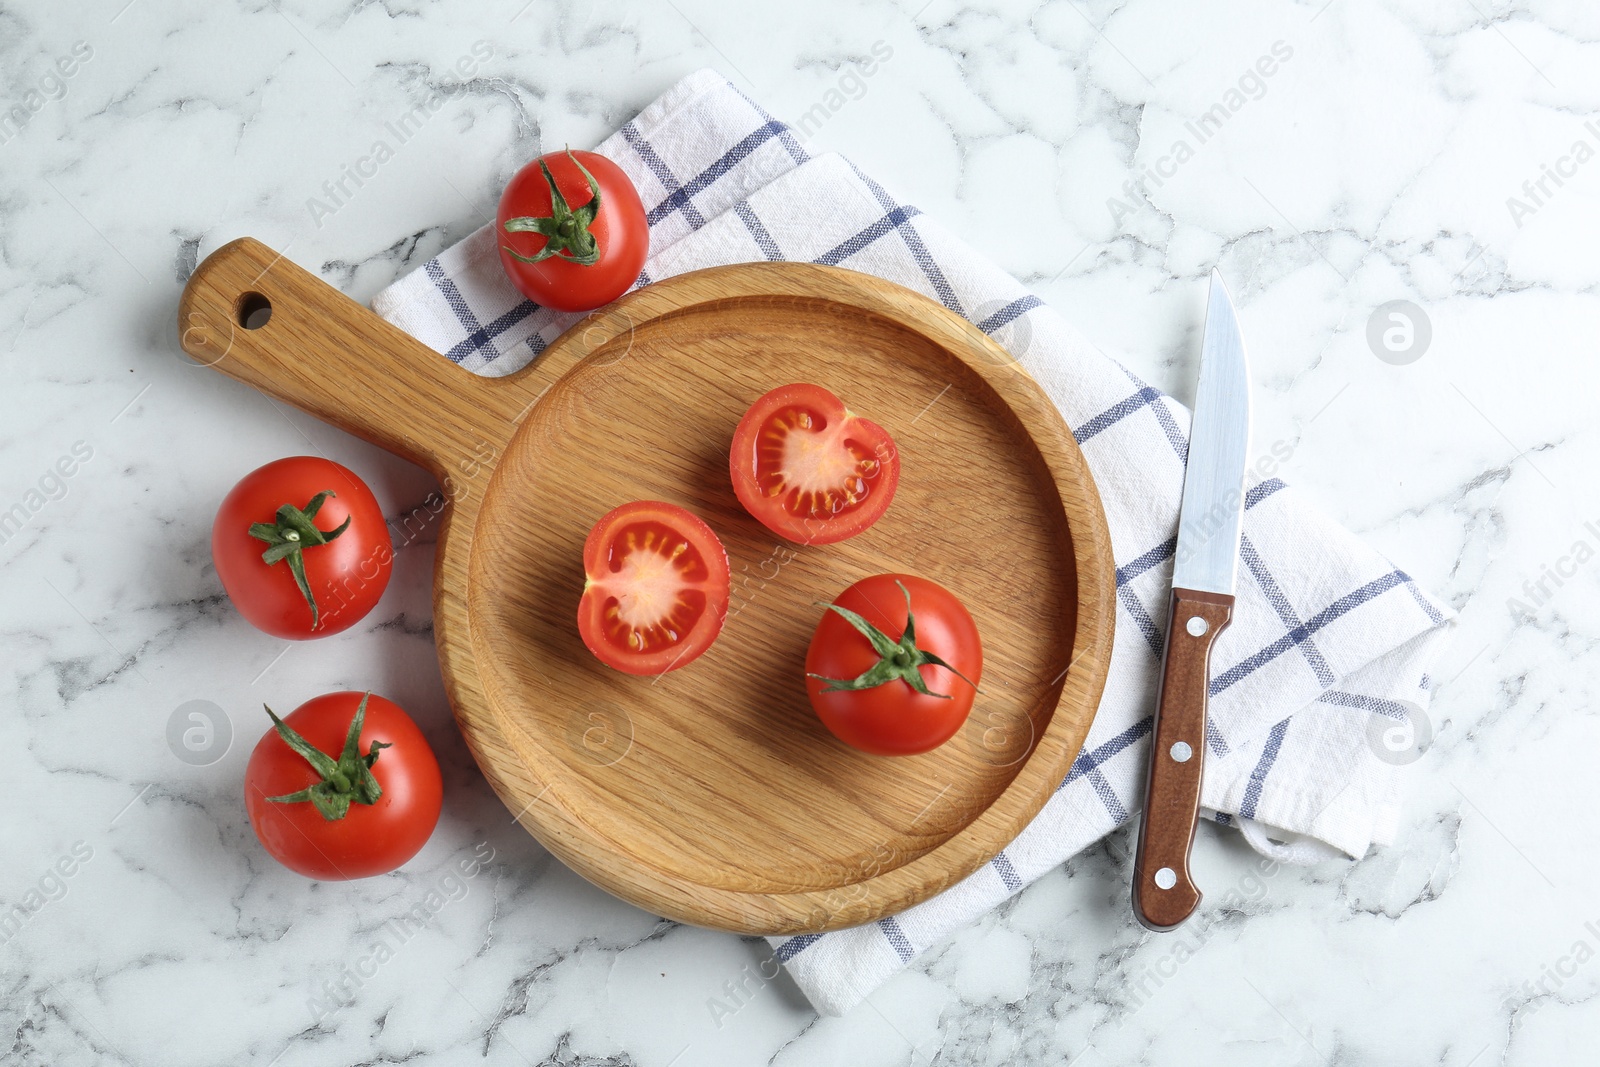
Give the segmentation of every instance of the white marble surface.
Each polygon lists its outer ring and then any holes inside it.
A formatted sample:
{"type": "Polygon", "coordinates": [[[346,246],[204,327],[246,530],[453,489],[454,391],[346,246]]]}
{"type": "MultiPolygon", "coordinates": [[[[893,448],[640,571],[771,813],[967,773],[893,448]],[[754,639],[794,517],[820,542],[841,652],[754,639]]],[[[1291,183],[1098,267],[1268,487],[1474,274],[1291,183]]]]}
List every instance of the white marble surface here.
{"type": "Polygon", "coordinates": [[[1594,898],[1592,651],[1600,637],[1595,405],[1600,375],[1600,10],[1576,0],[984,3],[829,0],[757,12],[729,3],[200,2],[0,2],[0,105],[25,109],[0,127],[0,511],[20,502],[30,521],[0,544],[0,901],[41,903],[0,947],[0,1064],[394,1063],[667,1064],[1543,1064],[1583,1062],[1600,1019],[1600,906],[1594,898]],[[238,475],[278,455],[320,451],[361,471],[396,518],[431,490],[420,471],[183,360],[175,345],[175,299],[196,258],[241,233],[260,237],[360,300],[478,225],[510,173],[541,146],[592,145],[684,72],[717,65],[781,117],[795,122],[834,88],[847,100],[814,134],[988,252],[1146,378],[1187,398],[1195,362],[1197,288],[1220,261],[1243,308],[1258,374],[1257,438],[1294,443],[1285,474],[1462,612],[1400,843],[1359,863],[1260,873],[1237,837],[1202,829],[1195,863],[1204,885],[1238,888],[1244,907],[1208,910],[1193,934],[1149,935],[1129,921],[1127,832],[1076,859],[923,959],[844,1019],[818,1019],[784,978],[758,982],[764,945],[659,922],[592,889],[513,827],[453,731],[431,649],[428,538],[401,551],[386,599],[361,627],[292,647],[253,631],[228,605],[208,559],[209,516],[238,475]],[[448,792],[439,832],[403,873],[353,885],[316,885],[280,869],[253,842],[238,790],[263,699],[284,710],[323,690],[375,688],[414,712],[442,756],[448,792]],[[475,848],[495,856],[399,954],[318,1022],[307,1000],[475,848]],[[314,222],[306,203],[432,86],[448,92],[445,107],[337,212],[314,222]],[[190,767],[167,749],[168,716],[192,699],[227,708],[238,736],[217,763],[190,767]],[[1404,366],[1379,360],[1366,339],[1375,308],[1412,300],[1432,324],[1428,351],[1404,366]],[[1202,144],[1184,126],[1220,102],[1230,117],[1202,144]],[[848,68],[882,39],[894,57],[862,82],[848,68]],[[481,39],[493,50],[463,83],[453,68],[481,39]],[[737,1012],[719,1020],[707,1006],[743,981],[737,1012]],[[1278,65],[1258,85],[1245,75],[1280,42],[1278,65]],[[1185,137],[1193,158],[1163,162],[1185,137]]]}

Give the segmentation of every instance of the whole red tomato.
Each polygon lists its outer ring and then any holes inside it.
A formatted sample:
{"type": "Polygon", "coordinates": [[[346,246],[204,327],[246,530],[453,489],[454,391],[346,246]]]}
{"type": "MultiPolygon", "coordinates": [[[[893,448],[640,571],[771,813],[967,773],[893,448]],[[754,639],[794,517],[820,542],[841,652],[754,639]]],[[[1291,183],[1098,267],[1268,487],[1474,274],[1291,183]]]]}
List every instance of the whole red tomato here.
{"type": "Polygon", "coordinates": [[[381,509],[371,491],[352,471],[337,463],[317,457],[293,457],[274,461],[250,473],[228,493],[215,518],[211,539],[213,559],[224,588],[242,615],[256,627],[279,638],[304,639],[340,632],[355,624],[377,604],[389,580],[393,557],[392,543],[381,509]]]}
{"type": "Polygon", "coordinates": [[[926,752],[944,743],[960,729],[971,709],[982,671],[982,649],[975,623],[957,597],[936,583],[911,575],[884,574],[863,579],[846,589],[823,614],[806,657],[807,689],[814,710],[832,733],[851,746],[877,755],[910,755],[926,752]]]}
{"type": "Polygon", "coordinates": [[[299,874],[322,880],[345,880],[387,873],[404,864],[422,848],[436,826],[442,805],[442,779],[435,756],[422,733],[401,708],[382,697],[349,691],[326,694],[308,701],[281,720],[268,709],[274,723],[254,748],[245,775],[245,807],[256,836],[273,857],[299,874]]]}
{"type": "Polygon", "coordinates": [[[586,311],[602,306],[624,293],[638,278],[649,251],[649,230],[645,211],[637,191],[619,166],[598,153],[566,151],[542,156],[518,171],[501,196],[496,223],[500,259],[508,276],[517,289],[535,303],[561,311],[586,311]]]}
{"type": "Polygon", "coordinates": [[[899,481],[899,457],[894,441],[882,427],[851,412],[839,398],[821,386],[800,383],[772,389],[749,408],[737,426],[730,451],[730,473],[736,495],[748,513],[778,535],[804,544],[829,544],[850,538],[872,526],[888,509],[899,481]]]}

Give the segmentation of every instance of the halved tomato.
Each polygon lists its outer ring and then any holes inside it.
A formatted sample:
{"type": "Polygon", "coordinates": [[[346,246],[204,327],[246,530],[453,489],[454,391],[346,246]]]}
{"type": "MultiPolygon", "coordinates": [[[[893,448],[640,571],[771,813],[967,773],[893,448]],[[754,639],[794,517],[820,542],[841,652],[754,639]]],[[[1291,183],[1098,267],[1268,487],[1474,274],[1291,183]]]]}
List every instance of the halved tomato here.
{"type": "Polygon", "coordinates": [[[747,511],[775,534],[803,544],[827,544],[845,540],[867,529],[882,516],[891,503],[899,478],[899,456],[892,438],[882,427],[850,412],[838,397],[816,384],[791,384],[769,391],[748,409],[734,433],[729,469],[736,494],[747,511]]]}
{"type": "Polygon", "coordinates": [[[686,665],[707,650],[718,635],[727,614],[730,592],[730,572],[726,550],[707,523],[680,507],[662,502],[638,501],[620,506],[603,517],[589,532],[583,552],[586,581],[578,612],[580,634],[588,649],[605,664],[628,673],[654,676],[686,665]]]}

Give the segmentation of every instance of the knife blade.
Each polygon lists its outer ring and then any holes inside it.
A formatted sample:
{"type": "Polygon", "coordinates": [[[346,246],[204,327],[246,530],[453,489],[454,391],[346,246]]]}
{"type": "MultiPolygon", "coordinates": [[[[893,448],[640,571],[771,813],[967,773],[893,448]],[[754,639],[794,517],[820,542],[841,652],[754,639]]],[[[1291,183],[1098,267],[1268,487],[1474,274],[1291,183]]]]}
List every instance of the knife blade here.
{"type": "Polygon", "coordinates": [[[1136,918],[1151,931],[1173,930],[1193,913],[1202,898],[1190,875],[1189,862],[1198,814],[1206,742],[1210,652],[1215,639],[1231,621],[1244,501],[1244,481],[1250,434],[1249,369],[1237,315],[1219,271],[1212,271],[1181,505],[1167,627],[1134,875],[1133,904],[1136,918]]]}

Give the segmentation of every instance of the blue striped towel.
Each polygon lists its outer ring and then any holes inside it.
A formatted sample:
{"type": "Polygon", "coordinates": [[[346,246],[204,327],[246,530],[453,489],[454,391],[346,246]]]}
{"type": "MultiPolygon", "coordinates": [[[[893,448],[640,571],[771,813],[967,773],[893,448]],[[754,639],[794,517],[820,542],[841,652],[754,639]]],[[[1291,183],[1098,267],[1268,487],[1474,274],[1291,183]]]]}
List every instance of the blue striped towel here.
{"type": "MultiPolygon", "coordinates": [[[[684,78],[598,148],[628,173],[647,205],[652,251],[639,284],[704,267],[743,261],[796,260],[833,264],[877,275],[924,293],[972,321],[1007,348],[1055,400],[1088,459],[1106,508],[1117,566],[1118,619],[1109,680],[1089,739],[1068,776],[1037,818],[993,861],[943,894],[890,918],[842,932],[771,939],[776,954],[820,1012],[843,1013],[928,948],[1131,818],[1140,802],[1187,445],[1188,410],[1098,351],[1039,299],[969,246],[837,155],[811,153],[795,130],[775,119],[713,70],[684,78]]],[[[1209,749],[1202,801],[1206,817],[1241,829],[1255,847],[1290,861],[1344,854],[1357,859],[1396,834],[1405,758],[1390,751],[1392,732],[1416,729],[1429,697],[1427,666],[1439,651],[1452,616],[1399,569],[1305,502],[1272,473],[1288,444],[1263,451],[1250,476],[1235,619],[1214,648],[1209,749]]],[[[486,226],[376,296],[376,312],[476,374],[499,376],[524,366],[576,319],[524,301],[502,276],[492,229],[486,226]]]]}

